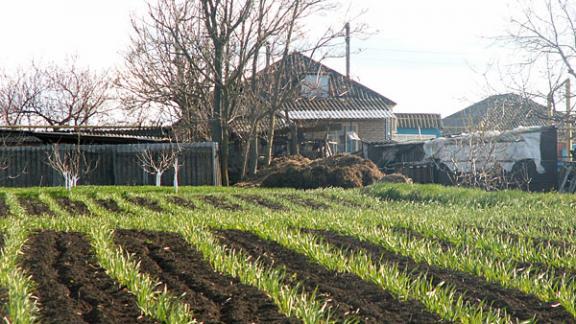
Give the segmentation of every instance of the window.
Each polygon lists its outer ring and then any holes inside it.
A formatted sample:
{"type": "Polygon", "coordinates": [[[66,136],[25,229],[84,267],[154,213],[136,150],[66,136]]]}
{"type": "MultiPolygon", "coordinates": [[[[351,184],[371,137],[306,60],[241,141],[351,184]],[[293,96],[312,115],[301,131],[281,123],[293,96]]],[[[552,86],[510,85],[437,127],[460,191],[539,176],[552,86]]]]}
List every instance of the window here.
{"type": "Polygon", "coordinates": [[[329,75],[323,74],[307,74],[304,78],[301,83],[301,95],[309,98],[316,97],[327,97],[329,93],[329,75]]]}
{"type": "Polygon", "coordinates": [[[360,139],[358,135],[358,127],[357,123],[348,123],[350,124],[344,126],[345,134],[345,151],[348,152],[355,152],[359,150],[360,148],[360,139]]]}

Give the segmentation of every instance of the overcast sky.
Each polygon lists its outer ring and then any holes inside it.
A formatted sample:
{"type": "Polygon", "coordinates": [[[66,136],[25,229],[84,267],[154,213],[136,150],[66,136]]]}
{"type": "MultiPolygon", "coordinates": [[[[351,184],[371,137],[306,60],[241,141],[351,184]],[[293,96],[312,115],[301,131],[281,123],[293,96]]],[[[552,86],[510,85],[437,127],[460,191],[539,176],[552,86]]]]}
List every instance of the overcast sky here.
{"type": "MultiPolygon", "coordinates": [[[[342,0],[343,8],[351,7],[353,12],[364,8],[368,10],[361,19],[378,32],[366,40],[353,39],[352,76],[361,82],[398,103],[395,112],[436,112],[446,116],[484,98],[492,93],[486,86],[482,74],[488,64],[503,55],[493,44],[493,37],[503,35],[509,27],[510,17],[519,10],[515,0],[408,0],[394,1],[372,0],[342,0]]],[[[81,62],[96,68],[112,68],[122,63],[122,54],[127,46],[130,32],[130,13],[137,15],[145,12],[144,0],[0,0],[0,69],[11,69],[19,65],[25,65],[33,59],[41,61],[61,61],[67,56],[76,55],[81,62]]],[[[344,59],[334,59],[324,62],[331,67],[343,72],[345,65],[344,59]]],[[[319,20],[323,25],[327,20],[342,21],[344,16],[339,14],[319,20]]]]}

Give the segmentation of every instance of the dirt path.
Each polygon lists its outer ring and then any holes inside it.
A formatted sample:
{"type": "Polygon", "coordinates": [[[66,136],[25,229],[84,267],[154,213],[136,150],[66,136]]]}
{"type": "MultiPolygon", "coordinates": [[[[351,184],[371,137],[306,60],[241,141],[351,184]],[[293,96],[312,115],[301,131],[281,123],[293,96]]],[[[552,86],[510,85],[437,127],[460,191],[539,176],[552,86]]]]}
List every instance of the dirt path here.
{"type": "Polygon", "coordinates": [[[219,230],[214,232],[222,243],[233,249],[242,251],[255,259],[257,258],[268,266],[280,266],[285,268],[291,285],[301,281],[304,291],[310,293],[315,291],[327,301],[334,310],[339,321],[352,314],[356,314],[358,319],[366,323],[435,323],[440,321],[438,317],[426,311],[422,305],[415,301],[401,302],[389,293],[370,282],[364,281],[357,276],[349,273],[340,273],[329,270],[320,265],[313,262],[304,255],[285,248],[275,242],[263,240],[254,234],[236,230],[219,230]]]}
{"type": "Polygon", "coordinates": [[[304,230],[313,233],[330,244],[334,245],[339,248],[354,252],[363,251],[367,252],[375,262],[384,262],[397,265],[399,269],[405,269],[415,276],[427,274],[433,283],[437,285],[444,282],[455,287],[458,293],[467,301],[477,303],[482,300],[489,305],[506,310],[510,315],[520,320],[528,320],[535,317],[541,323],[555,322],[560,323],[574,323],[574,317],[563,308],[555,303],[543,302],[535,296],[526,294],[516,289],[505,288],[495,283],[489,282],[482,278],[463,272],[432,266],[425,263],[418,263],[409,257],[397,254],[375,244],[357,239],[357,238],[323,230],[304,230]]]}
{"type": "Polygon", "coordinates": [[[270,298],[256,288],[242,284],[236,279],[215,272],[198,251],[194,250],[185,240],[176,234],[146,231],[118,230],[115,234],[115,241],[130,253],[134,253],[136,258],[141,262],[141,271],[147,273],[163,282],[174,295],[182,296],[183,300],[190,305],[197,320],[212,323],[290,323],[299,321],[287,318],[279,312],[277,307],[270,298]]]}
{"type": "Polygon", "coordinates": [[[155,323],[143,315],[137,305],[135,297],[106,274],[104,269],[99,266],[88,241],[82,234],[74,233],[47,231],[43,231],[31,236],[24,248],[24,256],[21,264],[37,285],[37,289],[33,294],[38,297],[40,312],[40,322],[45,323],[155,323]]]}

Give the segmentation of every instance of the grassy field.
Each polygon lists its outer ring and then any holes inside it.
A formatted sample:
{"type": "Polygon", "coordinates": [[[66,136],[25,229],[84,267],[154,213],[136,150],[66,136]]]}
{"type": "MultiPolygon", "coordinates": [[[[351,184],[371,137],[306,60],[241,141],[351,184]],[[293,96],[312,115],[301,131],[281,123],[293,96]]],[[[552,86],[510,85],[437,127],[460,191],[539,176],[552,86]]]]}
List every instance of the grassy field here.
{"type": "Polygon", "coordinates": [[[182,188],[177,195],[168,188],[80,187],[70,194],[60,189],[6,189],[0,195],[0,218],[2,253],[0,263],[0,315],[11,323],[55,322],[189,323],[195,320],[207,322],[256,322],[293,323],[344,322],[394,323],[451,321],[468,323],[491,322],[576,322],[576,198],[567,195],[512,192],[488,193],[475,190],[418,185],[378,185],[358,190],[331,189],[310,191],[222,188],[182,188]]]}

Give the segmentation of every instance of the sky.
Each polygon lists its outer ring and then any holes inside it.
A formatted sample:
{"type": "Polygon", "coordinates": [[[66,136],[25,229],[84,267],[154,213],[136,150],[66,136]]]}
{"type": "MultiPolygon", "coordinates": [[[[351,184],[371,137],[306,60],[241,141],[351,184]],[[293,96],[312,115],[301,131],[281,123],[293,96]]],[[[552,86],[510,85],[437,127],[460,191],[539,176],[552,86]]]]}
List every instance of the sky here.
{"type": "MultiPolygon", "coordinates": [[[[510,26],[510,20],[519,10],[516,0],[395,0],[341,0],[342,5],[338,12],[311,20],[311,29],[319,30],[327,24],[337,25],[346,21],[349,16],[357,17],[351,23],[365,22],[373,32],[367,39],[352,39],[351,73],[353,78],[397,103],[395,112],[418,112],[441,113],[444,117],[499,91],[506,92],[496,81],[486,81],[483,75],[493,61],[505,59],[508,53],[495,45],[495,37],[505,35],[510,26]],[[360,11],[366,11],[359,18],[355,15],[360,11]]],[[[145,14],[146,6],[144,0],[0,0],[0,69],[10,70],[33,61],[59,62],[70,56],[76,56],[79,62],[97,69],[112,69],[121,65],[131,32],[130,17],[145,14]]],[[[341,58],[324,61],[329,66],[343,73],[346,62],[341,58]]]]}

